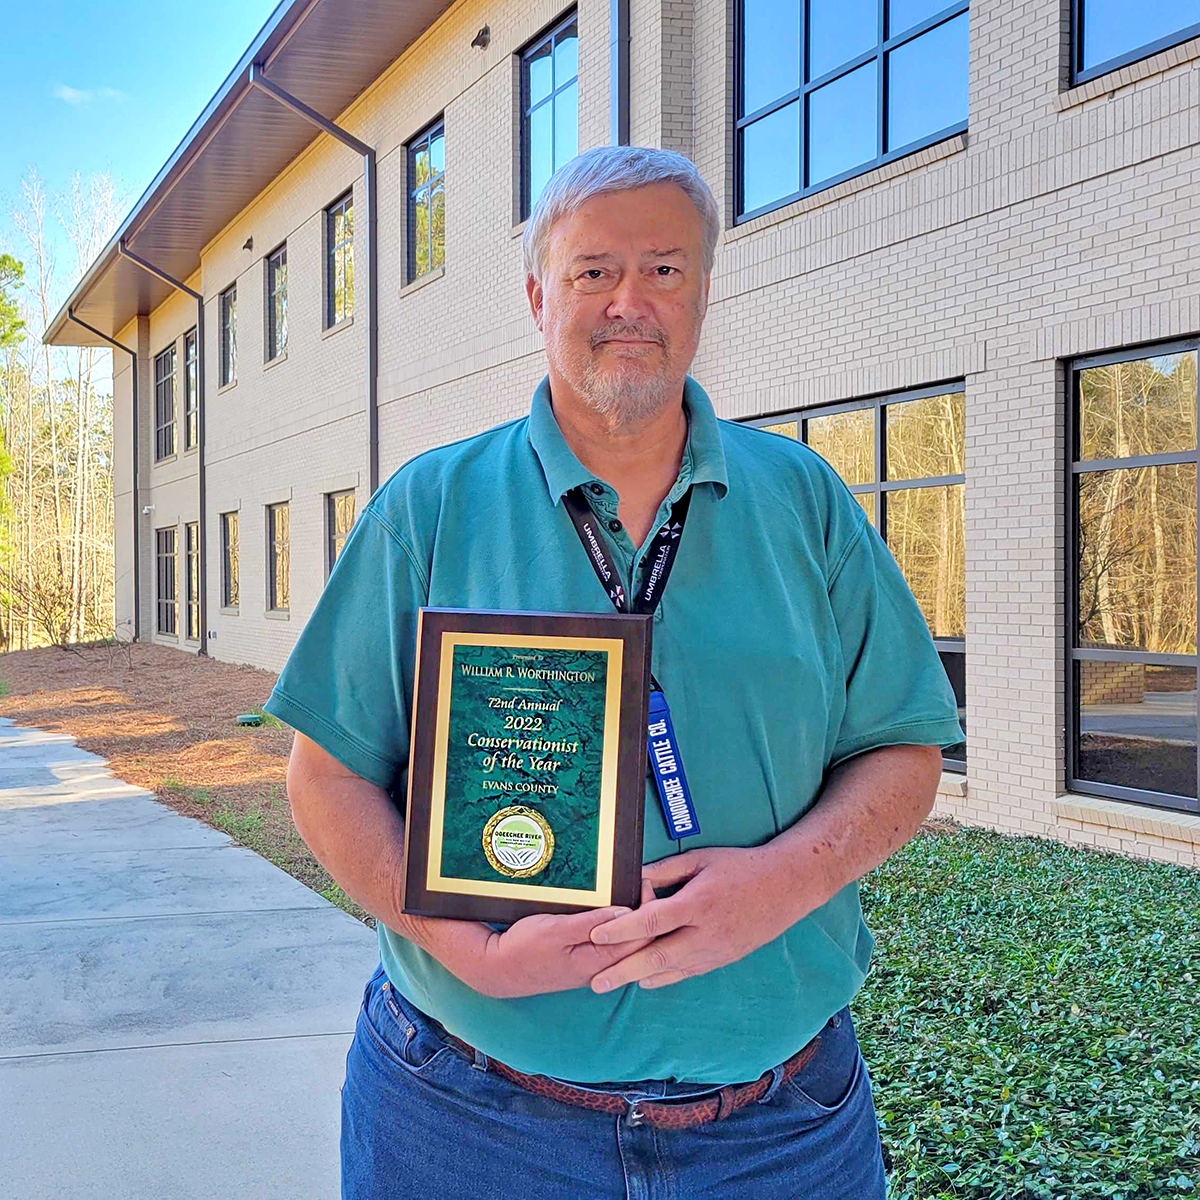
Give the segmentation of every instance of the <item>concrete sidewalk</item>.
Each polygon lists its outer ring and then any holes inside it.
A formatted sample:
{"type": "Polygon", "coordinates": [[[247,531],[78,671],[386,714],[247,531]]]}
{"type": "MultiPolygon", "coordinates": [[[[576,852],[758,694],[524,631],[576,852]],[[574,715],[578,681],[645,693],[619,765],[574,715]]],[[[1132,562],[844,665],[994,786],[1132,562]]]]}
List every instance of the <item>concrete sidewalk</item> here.
{"type": "Polygon", "coordinates": [[[254,853],[200,822],[179,815],[146,792],[111,777],[104,760],[79,749],[71,738],[0,721],[0,1197],[135,1200],[284,1197],[326,1200],[338,1196],[339,1087],[362,990],[377,960],[375,933],[254,853]]]}

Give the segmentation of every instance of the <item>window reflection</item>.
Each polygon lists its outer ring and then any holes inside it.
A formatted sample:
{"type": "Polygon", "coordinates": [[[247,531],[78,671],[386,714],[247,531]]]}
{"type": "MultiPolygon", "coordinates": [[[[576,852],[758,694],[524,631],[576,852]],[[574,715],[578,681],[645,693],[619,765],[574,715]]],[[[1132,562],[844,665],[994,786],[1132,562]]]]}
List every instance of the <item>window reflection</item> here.
{"type": "Polygon", "coordinates": [[[965,637],[965,484],[900,489],[887,494],[886,540],[928,623],[934,637],[965,637]]]}
{"type": "Polygon", "coordinates": [[[809,418],[807,425],[807,444],[830,463],[849,486],[875,482],[875,407],[864,408],[809,418]]]}
{"type": "Polygon", "coordinates": [[[1187,797],[1196,797],[1197,692],[1195,667],[1082,661],[1075,663],[1076,716],[1079,733],[1079,779],[1187,797]]]}
{"type": "Polygon", "coordinates": [[[1087,70],[1179,33],[1200,22],[1200,10],[1194,0],[1153,0],[1149,3],[1132,3],[1128,0],[1081,0],[1080,11],[1082,22],[1082,70],[1087,70]]]}

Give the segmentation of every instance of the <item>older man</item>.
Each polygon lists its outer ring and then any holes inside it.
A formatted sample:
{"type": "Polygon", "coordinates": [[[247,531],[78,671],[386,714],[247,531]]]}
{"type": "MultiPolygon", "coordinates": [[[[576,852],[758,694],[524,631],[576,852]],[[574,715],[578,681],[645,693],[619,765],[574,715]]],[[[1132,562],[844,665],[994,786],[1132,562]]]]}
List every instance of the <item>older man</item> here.
{"type": "Polygon", "coordinates": [[[266,707],[298,730],[287,777],[297,828],[343,889],[377,917],[382,964],[367,985],[341,1099],[344,1197],[801,1197],[870,1200],[884,1195],[884,1173],[870,1087],[847,1006],[865,978],[873,942],[861,916],[856,881],[911,837],[933,803],[942,747],[962,740],[953,695],[919,609],[887,549],[833,469],[802,443],[717,419],[704,389],[687,374],[701,335],[720,220],[712,195],[688,159],[666,151],[610,146],[577,156],[547,183],[524,233],[527,296],[549,360],[528,416],[414,459],[392,476],[365,507],[266,707]],[[683,525],[674,567],[654,611],[654,671],[670,702],[702,834],[674,841],[649,785],[640,908],[526,918],[508,927],[402,916],[397,902],[407,764],[416,616],[419,605],[604,613],[610,605],[567,509],[584,504],[601,520],[627,596],[643,590],[649,548],[663,524],[683,525]]]}

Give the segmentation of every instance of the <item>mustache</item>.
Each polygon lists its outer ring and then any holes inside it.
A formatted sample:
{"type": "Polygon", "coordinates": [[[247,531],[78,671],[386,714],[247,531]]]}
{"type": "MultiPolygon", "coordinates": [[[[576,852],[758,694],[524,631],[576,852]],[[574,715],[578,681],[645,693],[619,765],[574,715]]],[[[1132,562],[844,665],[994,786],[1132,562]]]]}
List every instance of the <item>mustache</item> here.
{"type": "Polygon", "coordinates": [[[660,330],[646,329],[636,327],[608,327],[594,332],[590,338],[591,349],[595,349],[598,345],[607,340],[619,338],[652,341],[665,347],[666,337],[660,330]]]}

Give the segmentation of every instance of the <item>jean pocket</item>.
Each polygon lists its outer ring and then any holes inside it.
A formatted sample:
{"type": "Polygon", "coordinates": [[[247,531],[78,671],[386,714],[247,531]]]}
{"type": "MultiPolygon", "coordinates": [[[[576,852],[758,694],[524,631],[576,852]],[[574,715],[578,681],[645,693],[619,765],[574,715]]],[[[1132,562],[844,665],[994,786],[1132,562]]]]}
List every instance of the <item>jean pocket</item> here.
{"type": "Polygon", "coordinates": [[[370,983],[359,1018],[373,1042],[388,1058],[411,1073],[424,1074],[434,1064],[444,1060],[452,1054],[452,1047],[445,1039],[437,1023],[414,1007],[391,984],[384,975],[380,974],[370,983]]]}
{"type": "Polygon", "coordinates": [[[858,1087],[865,1066],[849,1014],[844,1012],[834,1017],[823,1029],[817,1055],[785,1086],[789,1093],[811,1110],[813,1118],[831,1115],[845,1106],[858,1087]]]}

